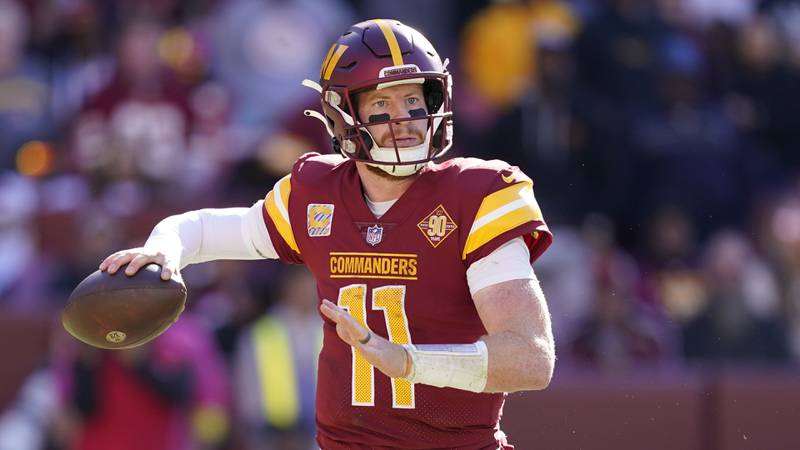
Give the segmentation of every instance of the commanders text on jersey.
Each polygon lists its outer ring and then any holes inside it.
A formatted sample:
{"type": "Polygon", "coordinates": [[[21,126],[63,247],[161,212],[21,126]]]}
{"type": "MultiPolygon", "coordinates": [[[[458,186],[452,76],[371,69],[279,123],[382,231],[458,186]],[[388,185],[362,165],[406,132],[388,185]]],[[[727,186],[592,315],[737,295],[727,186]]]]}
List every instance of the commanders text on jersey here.
{"type": "Polygon", "coordinates": [[[417,280],[417,254],[383,253],[340,252],[330,252],[330,278],[371,278],[394,279],[417,280]]]}

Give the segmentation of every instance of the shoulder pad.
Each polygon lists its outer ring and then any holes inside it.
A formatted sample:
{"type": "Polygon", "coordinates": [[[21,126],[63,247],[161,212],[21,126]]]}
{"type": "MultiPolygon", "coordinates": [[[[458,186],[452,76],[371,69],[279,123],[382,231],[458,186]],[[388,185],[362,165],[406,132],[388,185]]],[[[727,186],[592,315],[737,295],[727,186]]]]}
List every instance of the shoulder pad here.
{"type": "Polygon", "coordinates": [[[299,183],[312,184],[323,180],[325,176],[330,173],[336,168],[348,160],[342,156],[337,154],[327,154],[323,155],[316,153],[308,153],[301,156],[296,162],[292,171],[292,180],[299,183]]]}
{"type": "Polygon", "coordinates": [[[521,182],[532,182],[532,180],[517,167],[513,166],[502,160],[484,160],[477,158],[455,158],[437,166],[434,170],[454,174],[457,184],[462,191],[482,195],[521,182]]]}

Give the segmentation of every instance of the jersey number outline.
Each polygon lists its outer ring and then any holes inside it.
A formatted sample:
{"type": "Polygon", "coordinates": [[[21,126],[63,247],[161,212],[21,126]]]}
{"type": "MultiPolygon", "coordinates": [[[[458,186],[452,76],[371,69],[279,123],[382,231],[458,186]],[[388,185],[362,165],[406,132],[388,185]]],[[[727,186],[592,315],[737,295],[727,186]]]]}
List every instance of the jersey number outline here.
{"type": "MultiPolygon", "coordinates": [[[[372,289],[372,310],[383,311],[390,342],[402,345],[411,343],[407,317],[405,311],[405,304],[406,286],[400,285],[390,285],[372,289]]],[[[374,406],[375,369],[358,350],[351,346],[352,357],[351,402],[353,406],[374,406]]],[[[352,284],[340,288],[337,304],[348,311],[361,325],[368,328],[366,321],[366,308],[367,288],[366,284],[352,284]]],[[[407,380],[400,378],[391,378],[393,408],[404,409],[415,409],[415,392],[414,385],[407,380]]]]}

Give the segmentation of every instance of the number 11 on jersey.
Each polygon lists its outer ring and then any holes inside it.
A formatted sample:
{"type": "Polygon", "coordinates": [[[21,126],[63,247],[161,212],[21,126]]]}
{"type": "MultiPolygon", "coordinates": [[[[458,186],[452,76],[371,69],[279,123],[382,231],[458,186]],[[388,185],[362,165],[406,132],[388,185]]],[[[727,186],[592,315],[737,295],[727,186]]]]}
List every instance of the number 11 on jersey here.
{"type": "MultiPolygon", "coordinates": [[[[406,344],[411,343],[407,318],[404,306],[406,287],[401,285],[393,285],[376,288],[372,290],[372,310],[383,311],[390,342],[398,344],[406,344]]],[[[353,406],[374,406],[375,369],[364,357],[360,352],[352,348],[352,380],[351,387],[353,406]]],[[[367,328],[366,313],[367,286],[363,284],[352,284],[339,289],[338,305],[347,310],[358,322],[367,328]]],[[[414,385],[405,379],[391,378],[393,408],[411,409],[415,408],[414,393],[414,385]]]]}

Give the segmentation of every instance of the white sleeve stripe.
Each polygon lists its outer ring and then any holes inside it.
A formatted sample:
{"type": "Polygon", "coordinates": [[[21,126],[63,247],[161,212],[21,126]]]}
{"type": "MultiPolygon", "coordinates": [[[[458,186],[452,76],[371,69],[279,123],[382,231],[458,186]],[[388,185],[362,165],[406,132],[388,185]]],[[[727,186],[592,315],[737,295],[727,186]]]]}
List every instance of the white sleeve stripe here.
{"type": "Polygon", "coordinates": [[[280,213],[287,224],[290,224],[289,216],[282,199],[282,195],[280,186],[283,180],[283,178],[274,185],[274,200],[277,208],[280,213]]]}
{"type": "Polygon", "coordinates": [[[535,279],[535,275],[530,263],[530,252],[522,237],[517,237],[500,246],[488,255],[471,264],[466,273],[469,290],[472,296],[481,289],[503,282],[519,279],[535,279]]]}
{"type": "Polygon", "coordinates": [[[477,231],[484,226],[502,216],[516,210],[532,204],[531,199],[527,197],[519,199],[502,206],[487,214],[474,222],[470,230],[470,235],[474,234],[477,231]]]}

